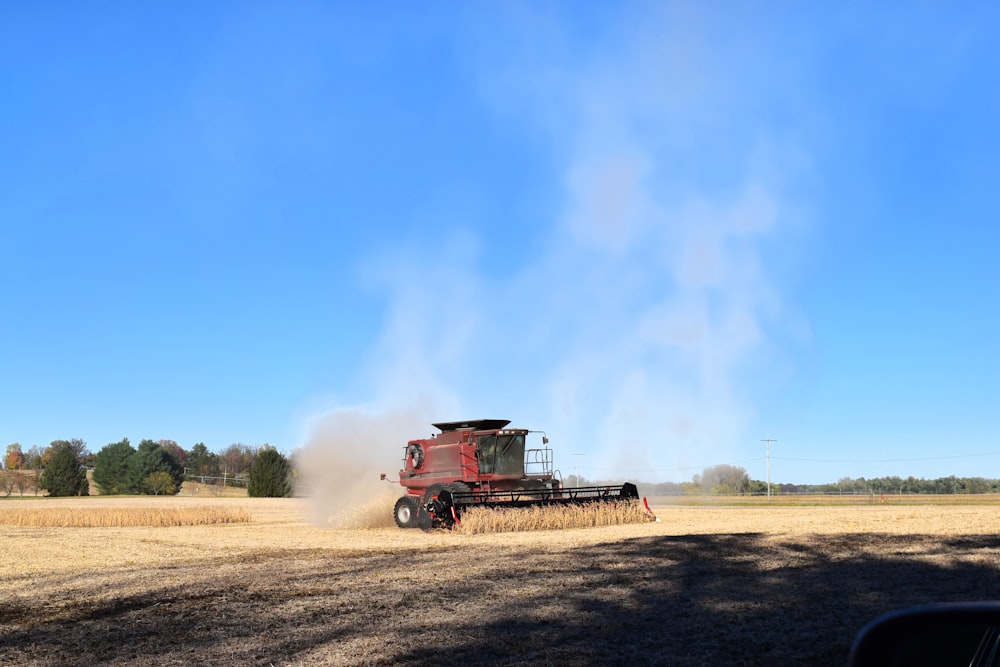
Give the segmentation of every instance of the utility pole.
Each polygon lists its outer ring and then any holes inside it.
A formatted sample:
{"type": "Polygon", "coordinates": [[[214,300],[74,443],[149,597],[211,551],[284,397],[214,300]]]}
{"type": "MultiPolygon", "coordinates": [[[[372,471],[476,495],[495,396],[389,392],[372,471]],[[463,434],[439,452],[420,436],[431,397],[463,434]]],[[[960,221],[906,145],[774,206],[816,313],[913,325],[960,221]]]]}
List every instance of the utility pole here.
{"type": "Polygon", "coordinates": [[[580,479],[579,468],[579,457],[585,455],[582,453],[575,453],[572,455],[576,457],[576,481],[575,486],[582,486],[580,479]]]}
{"type": "Polygon", "coordinates": [[[769,501],[771,494],[771,488],[770,465],[770,450],[772,442],[777,442],[776,439],[769,438],[761,439],[761,441],[767,443],[767,497],[769,501]]]}

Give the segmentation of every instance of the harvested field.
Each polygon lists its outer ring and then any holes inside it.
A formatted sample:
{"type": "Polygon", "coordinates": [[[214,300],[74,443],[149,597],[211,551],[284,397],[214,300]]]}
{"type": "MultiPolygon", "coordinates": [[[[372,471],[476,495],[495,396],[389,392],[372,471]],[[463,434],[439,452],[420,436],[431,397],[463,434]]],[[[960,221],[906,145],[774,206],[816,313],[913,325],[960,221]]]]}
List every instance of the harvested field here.
{"type": "MultiPolygon", "coordinates": [[[[854,633],[878,614],[901,606],[948,600],[1000,599],[1000,506],[877,504],[873,505],[654,507],[662,522],[557,531],[470,535],[397,530],[393,528],[337,530],[307,525],[302,500],[218,499],[219,507],[242,508],[251,514],[249,523],[177,527],[75,528],[0,526],[0,664],[39,665],[219,665],[570,664],[761,665],[777,664],[844,665],[854,633]]],[[[10,508],[148,504],[151,499],[8,500],[10,508]]],[[[206,498],[165,498],[164,507],[205,506],[206,498]]]]}

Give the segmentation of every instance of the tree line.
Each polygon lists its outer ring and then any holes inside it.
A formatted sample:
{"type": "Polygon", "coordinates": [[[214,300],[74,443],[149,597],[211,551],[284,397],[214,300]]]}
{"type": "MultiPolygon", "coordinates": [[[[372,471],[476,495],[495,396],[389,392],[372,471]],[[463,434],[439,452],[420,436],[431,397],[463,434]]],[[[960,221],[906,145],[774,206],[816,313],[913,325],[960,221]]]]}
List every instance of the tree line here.
{"type": "MultiPolygon", "coordinates": [[[[245,486],[251,496],[291,496],[297,451],[288,459],[268,444],[254,447],[235,442],[219,453],[212,452],[200,441],[187,451],[172,440],[142,440],[135,449],[126,437],[120,442],[108,444],[96,453],[89,452],[81,439],[57,440],[44,449],[36,445],[25,451],[18,442],[7,446],[0,472],[0,494],[46,491],[50,495],[86,495],[90,491],[85,470],[91,470],[94,483],[102,495],[128,494],[169,495],[178,493],[185,479],[211,483],[220,479],[233,486],[245,486]]],[[[868,479],[845,477],[826,484],[771,483],[770,494],[973,494],[1000,493],[1000,479],[977,477],[958,477],[953,475],[934,479],[888,476],[868,479]]],[[[744,467],[722,464],[705,468],[688,482],[637,483],[643,495],[654,496],[687,495],[765,495],[768,491],[768,482],[751,479],[744,467]]],[[[612,485],[617,481],[596,481],[569,474],[565,486],[612,485]]]]}
{"type": "Polygon", "coordinates": [[[889,476],[867,479],[863,477],[858,478],[844,477],[833,483],[811,485],[781,484],[777,486],[780,491],[785,493],[862,494],[977,494],[1000,493],[1000,479],[995,479],[980,477],[960,477],[952,476],[929,479],[910,477],[889,476]]]}
{"type": "MultiPolygon", "coordinates": [[[[835,482],[820,484],[771,483],[771,494],[849,494],[872,495],[901,494],[977,494],[1000,493],[1000,480],[981,477],[960,477],[952,476],[930,479],[910,477],[888,476],[868,479],[844,477],[835,482]]],[[[750,478],[744,467],[723,464],[706,468],[687,482],[644,483],[634,479],[643,495],[652,496],[704,495],[765,495],[768,490],[767,482],[750,478]]],[[[612,484],[616,482],[598,482],[571,475],[566,479],[566,486],[578,486],[612,484]]]]}
{"type": "Polygon", "coordinates": [[[210,452],[203,443],[198,443],[188,452],[171,440],[142,440],[136,448],[125,437],[121,442],[110,443],[95,453],[88,451],[85,442],[79,439],[54,441],[45,449],[35,446],[25,451],[18,442],[8,445],[3,460],[3,469],[0,473],[0,491],[9,496],[16,490],[22,495],[27,491],[44,491],[51,496],[88,495],[90,485],[87,478],[88,469],[101,495],[172,495],[178,493],[186,478],[212,482],[220,478],[235,486],[246,486],[250,496],[283,497],[291,495],[293,471],[291,461],[267,443],[254,448],[236,442],[220,453],[210,452]]]}

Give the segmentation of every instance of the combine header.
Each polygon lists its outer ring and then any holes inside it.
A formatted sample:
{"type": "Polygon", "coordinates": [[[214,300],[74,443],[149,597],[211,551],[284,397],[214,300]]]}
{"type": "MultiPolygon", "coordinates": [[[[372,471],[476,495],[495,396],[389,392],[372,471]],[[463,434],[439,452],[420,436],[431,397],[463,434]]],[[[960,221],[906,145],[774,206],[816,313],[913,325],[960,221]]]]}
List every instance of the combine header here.
{"type": "Polygon", "coordinates": [[[395,523],[402,528],[449,528],[460,522],[463,511],[470,507],[515,508],[542,505],[580,504],[640,499],[636,486],[630,482],[619,486],[597,486],[564,488],[552,468],[552,450],[547,447],[548,439],[543,432],[508,427],[509,420],[485,419],[432,424],[442,433],[427,439],[410,440],[406,445],[399,482],[407,491],[396,503],[394,510],[395,523]],[[543,448],[526,448],[528,433],[541,433],[543,448]]]}

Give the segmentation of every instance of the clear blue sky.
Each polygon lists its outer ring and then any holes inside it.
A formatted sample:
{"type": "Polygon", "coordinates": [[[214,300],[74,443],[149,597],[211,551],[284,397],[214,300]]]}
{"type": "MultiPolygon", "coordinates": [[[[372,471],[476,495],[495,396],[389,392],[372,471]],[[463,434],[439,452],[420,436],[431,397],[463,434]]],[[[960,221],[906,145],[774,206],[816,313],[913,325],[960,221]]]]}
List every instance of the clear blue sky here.
{"type": "MultiPolygon", "coordinates": [[[[272,443],[286,452],[315,439],[315,424],[354,413],[381,425],[497,416],[549,432],[560,469],[593,478],[688,479],[706,465],[733,463],[764,479],[764,437],[773,437],[772,480],[822,483],[843,476],[1000,476],[1000,260],[1000,84],[999,11],[989,3],[369,3],[141,3],[57,4],[13,2],[0,9],[0,446],[82,437],[93,452],[122,437],[176,440],[181,446],[272,443]]],[[[394,469],[406,437],[431,433],[382,429],[364,444],[382,469],[394,469]]]]}

